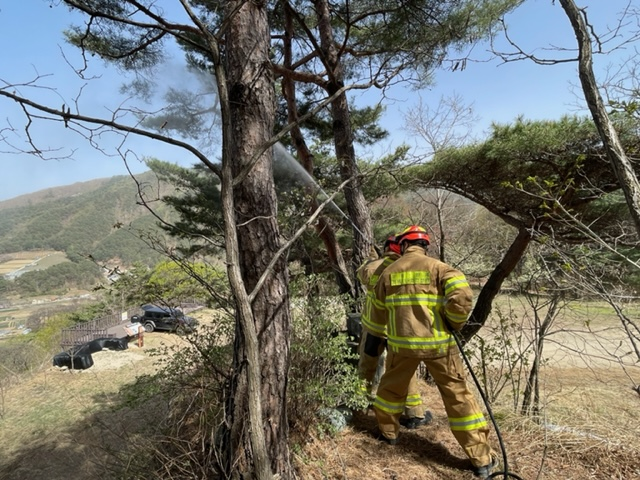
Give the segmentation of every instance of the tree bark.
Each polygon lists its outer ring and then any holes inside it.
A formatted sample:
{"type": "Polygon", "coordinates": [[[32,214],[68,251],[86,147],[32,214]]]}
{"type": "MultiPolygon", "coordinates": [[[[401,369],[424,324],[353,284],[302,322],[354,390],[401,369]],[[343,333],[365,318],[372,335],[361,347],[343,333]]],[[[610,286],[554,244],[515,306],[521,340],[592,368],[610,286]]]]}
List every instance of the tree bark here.
{"type": "Polygon", "coordinates": [[[436,190],[436,206],[437,220],[439,231],[439,260],[446,263],[446,257],[445,253],[446,243],[445,245],[446,240],[443,214],[444,204],[446,203],[446,199],[443,199],[443,194],[441,190],[436,190]]]}
{"type": "MultiPolygon", "coordinates": [[[[373,244],[373,233],[370,214],[362,191],[360,173],[356,161],[353,136],[348,101],[346,93],[341,93],[331,104],[334,137],[336,156],[340,166],[342,180],[352,179],[344,188],[348,212],[352,222],[352,229],[354,237],[354,248],[352,258],[353,275],[355,279],[355,271],[368,255],[373,244]]],[[[330,11],[327,0],[314,0],[320,35],[320,43],[322,56],[328,75],[327,93],[334,96],[344,85],[344,76],[340,59],[333,34],[330,11]]],[[[358,289],[354,290],[354,296],[358,295],[358,289]]]]}
{"type": "Polygon", "coordinates": [[[467,341],[475,335],[485,323],[492,309],[492,303],[495,297],[499,292],[504,281],[517,265],[527,248],[532,238],[531,233],[525,227],[521,227],[515,239],[503,258],[493,271],[485,284],[479,294],[472,312],[470,318],[461,331],[462,337],[467,341]]]}
{"type": "Polygon", "coordinates": [[[535,341],[534,358],[523,395],[521,410],[521,414],[527,416],[537,416],[539,413],[540,387],[540,369],[543,358],[544,342],[557,315],[560,298],[559,294],[556,293],[549,304],[547,312],[543,321],[539,323],[538,311],[535,309],[536,322],[537,326],[535,341]]]}
{"type": "Polygon", "coordinates": [[[282,256],[251,304],[247,293],[254,288],[281,245],[277,217],[277,206],[272,167],[272,150],[268,147],[255,164],[251,165],[253,156],[264,147],[273,134],[275,111],[274,79],[269,68],[270,34],[265,3],[237,0],[228,3],[229,21],[225,39],[225,69],[227,77],[229,110],[228,141],[224,143],[224,159],[227,175],[223,175],[223,198],[227,199],[225,204],[227,247],[233,249],[226,255],[231,273],[239,266],[240,279],[230,277],[236,300],[236,330],[233,380],[230,385],[227,408],[228,469],[234,478],[270,478],[275,472],[284,480],[292,477],[288,443],[288,424],[286,412],[286,391],[289,363],[290,317],[286,260],[282,256]],[[249,167],[249,174],[230,192],[230,182],[249,167]],[[259,450],[261,446],[258,431],[262,434],[268,457],[266,466],[259,450]],[[234,245],[229,236],[238,242],[234,245]]]}
{"type": "Polygon", "coordinates": [[[560,0],[560,3],[571,23],[579,45],[578,68],[580,80],[587,104],[602,140],[614,172],[623,191],[638,234],[640,236],[640,183],[626,154],[619,139],[618,135],[608,115],[597,85],[593,71],[592,49],[591,40],[586,23],[580,11],[576,6],[573,0],[560,0]]]}

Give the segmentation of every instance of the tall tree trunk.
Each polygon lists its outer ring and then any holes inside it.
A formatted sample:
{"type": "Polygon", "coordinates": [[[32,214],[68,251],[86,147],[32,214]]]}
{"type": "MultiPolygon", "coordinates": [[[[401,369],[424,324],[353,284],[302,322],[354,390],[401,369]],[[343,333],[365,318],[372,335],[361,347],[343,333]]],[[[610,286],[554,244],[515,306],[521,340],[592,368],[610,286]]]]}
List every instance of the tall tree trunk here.
{"type": "Polygon", "coordinates": [[[537,309],[536,308],[535,315],[537,325],[535,341],[534,359],[523,395],[521,410],[521,414],[527,416],[537,416],[540,410],[539,405],[540,396],[539,392],[540,376],[540,369],[541,365],[545,339],[557,315],[560,298],[560,294],[556,293],[549,303],[547,312],[543,321],[540,323],[537,309]]]}
{"type": "Polygon", "coordinates": [[[597,85],[593,71],[592,49],[591,40],[585,21],[573,0],[559,0],[571,23],[577,39],[579,48],[578,66],[579,76],[584,94],[595,124],[598,130],[614,172],[623,191],[638,234],[640,236],[640,183],[618,137],[617,133],[608,115],[597,85]]]}
{"type": "MultiPolygon", "coordinates": [[[[353,223],[352,227],[354,238],[354,249],[352,259],[353,272],[355,278],[355,270],[366,258],[373,244],[373,233],[370,215],[362,190],[360,174],[355,155],[354,142],[347,96],[343,91],[331,104],[331,109],[333,121],[333,128],[336,156],[340,166],[342,180],[352,179],[344,189],[348,212],[353,223]]],[[[335,95],[344,85],[344,74],[336,46],[331,23],[331,17],[327,0],[313,0],[318,20],[322,58],[329,77],[327,91],[329,95],[335,95]]],[[[358,293],[356,288],[354,295],[358,293]]]]}
{"type": "Polygon", "coordinates": [[[442,190],[436,190],[436,208],[437,220],[439,231],[439,260],[446,263],[446,257],[445,252],[446,244],[446,239],[444,223],[444,207],[446,202],[446,198],[443,198],[444,194],[442,190]]]}
{"type": "MultiPolygon", "coordinates": [[[[349,273],[333,229],[324,216],[319,216],[315,228],[318,235],[322,240],[326,248],[330,264],[334,272],[340,293],[353,293],[353,285],[349,277],[349,273]]],[[[287,104],[288,122],[296,125],[289,131],[301,163],[307,172],[312,176],[314,166],[313,157],[305,141],[300,127],[298,123],[298,112],[295,91],[295,81],[285,74],[282,79],[283,93],[287,104]]],[[[293,22],[290,5],[285,3],[284,7],[285,17],[284,60],[284,67],[292,71],[292,54],[293,22]]],[[[317,210],[318,204],[314,191],[310,201],[310,211],[317,210]]]]}
{"type": "MultiPolygon", "coordinates": [[[[272,136],[275,116],[275,96],[272,72],[267,66],[269,61],[270,35],[265,3],[238,0],[228,2],[229,21],[225,39],[225,59],[230,120],[223,162],[229,167],[231,176],[236,179],[241,172],[251,171],[233,189],[232,212],[226,212],[228,220],[236,227],[235,231],[226,230],[226,234],[237,239],[237,257],[242,285],[232,284],[236,298],[236,332],[234,356],[234,375],[230,387],[227,410],[229,464],[228,468],[234,478],[269,478],[275,472],[284,480],[292,477],[288,443],[288,424],[286,412],[286,391],[289,363],[290,317],[287,270],[284,256],[277,263],[259,292],[252,291],[281,245],[277,217],[277,207],[272,167],[272,150],[267,148],[253,166],[250,161],[272,136]],[[266,469],[260,454],[253,449],[260,447],[257,431],[263,432],[269,464],[266,469]],[[262,413],[261,418],[256,419],[256,411],[262,413]],[[252,303],[246,293],[251,291],[252,303]]],[[[229,194],[229,178],[225,178],[223,196],[229,194]]],[[[227,261],[235,262],[234,256],[228,252],[227,261]]],[[[227,248],[235,247],[227,241],[227,248]]]]}
{"type": "Polygon", "coordinates": [[[463,338],[468,341],[477,333],[487,320],[492,308],[492,303],[495,297],[499,292],[504,281],[514,269],[524,254],[532,238],[530,233],[525,227],[521,227],[517,235],[512,244],[501,261],[494,269],[489,278],[481,290],[479,294],[469,320],[462,329],[461,333],[463,338]]]}

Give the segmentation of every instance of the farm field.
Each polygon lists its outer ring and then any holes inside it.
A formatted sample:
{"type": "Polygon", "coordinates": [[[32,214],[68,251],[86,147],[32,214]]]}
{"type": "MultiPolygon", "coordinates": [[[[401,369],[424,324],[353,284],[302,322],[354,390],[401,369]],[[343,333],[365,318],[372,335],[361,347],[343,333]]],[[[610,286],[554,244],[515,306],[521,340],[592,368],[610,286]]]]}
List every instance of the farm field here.
{"type": "Polygon", "coordinates": [[[43,250],[40,251],[20,252],[2,255],[0,258],[0,276],[8,275],[13,276],[31,271],[45,269],[51,266],[67,261],[66,255],[62,252],[43,250]]]}

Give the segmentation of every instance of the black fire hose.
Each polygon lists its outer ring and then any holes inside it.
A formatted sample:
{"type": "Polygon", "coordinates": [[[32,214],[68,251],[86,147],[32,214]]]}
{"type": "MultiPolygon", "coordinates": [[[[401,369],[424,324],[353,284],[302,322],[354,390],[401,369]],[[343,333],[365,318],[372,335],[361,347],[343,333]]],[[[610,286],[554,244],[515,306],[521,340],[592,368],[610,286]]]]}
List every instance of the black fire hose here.
{"type": "Polygon", "coordinates": [[[473,380],[480,394],[492,423],[497,436],[502,454],[504,470],[490,474],[486,479],[492,479],[497,478],[500,476],[505,479],[512,478],[518,480],[524,480],[516,474],[509,471],[506,450],[500,431],[489,404],[489,402],[483,389],[482,388],[478,379],[474,372],[470,362],[463,349],[462,341],[459,337],[459,333],[453,329],[447,324],[457,345],[462,357],[473,380]]]}

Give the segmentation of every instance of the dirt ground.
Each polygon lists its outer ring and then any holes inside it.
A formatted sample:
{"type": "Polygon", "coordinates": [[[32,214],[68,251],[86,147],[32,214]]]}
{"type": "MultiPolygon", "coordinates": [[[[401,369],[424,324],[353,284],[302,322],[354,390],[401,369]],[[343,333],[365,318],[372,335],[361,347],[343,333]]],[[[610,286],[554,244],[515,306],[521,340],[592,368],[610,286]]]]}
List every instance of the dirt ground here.
{"type": "MultiPolygon", "coordinates": [[[[180,344],[183,340],[177,335],[155,332],[145,335],[142,349],[133,340],[126,351],[104,351],[93,354],[94,366],[84,371],[71,371],[50,367],[33,373],[28,380],[0,392],[0,480],[51,480],[118,479],[109,469],[109,458],[118,447],[132,440],[129,425],[154,425],[162,420],[153,409],[144,411],[113,408],[120,387],[157,368],[157,358],[151,353],[160,346],[180,344]]],[[[509,471],[517,476],[499,475],[493,478],[519,478],[530,480],[640,479],[640,395],[630,388],[629,371],[612,365],[592,363],[589,368],[573,365],[557,351],[543,369],[543,397],[546,427],[514,414],[508,396],[492,405],[505,448],[509,471]]],[[[458,480],[474,478],[468,461],[449,430],[445,413],[436,388],[422,381],[420,393],[435,417],[432,423],[417,430],[402,430],[396,447],[381,443],[373,437],[376,423],[372,412],[357,412],[346,429],[334,436],[316,435],[294,439],[292,454],[300,479],[319,480],[458,480]]],[[[491,441],[503,459],[495,429],[491,441]]]]}
{"type": "MultiPolygon", "coordinates": [[[[335,438],[312,438],[297,456],[298,463],[303,465],[301,478],[317,480],[323,479],[360,479],[371,478],[389,480],[459,480],[475,478],[470,470],[471,465],[449,430],[446,416],[436,387],[422,384],[423,398],[434,415],[434,422],[417,430],[401,429],[398,444],[392,447],[373,438],[376,424],[373,412],[358,413],[349,427],[335,438]]],[[[627,404],[627,411],[605,409],[608,416],[613,417],[623,413],[630,424],[617,431],[605,428],[599,434],[593,433],[593,427],[606,427],[605,418],[598,418],[594,425],[557,426],[545,428],[503,410],[495,411],[507,458],[508,472],[519,477],[505,476],[503,453],[493,428],[491,440],[501,459],[501,466],[494,472],[504,472],[493,478],[502,478],[582,480],[587,479],[612,479],[627,480],[640,479],[639,446],[637,442],[640,400],[634,391],[624,392],[625,399],[617,402],[627,404]]],[[[587,401],[575,406],[577,410],[588,402],[589,396],[583,392],[580,396],[587,401]]],[[[580,377],[579,372],[573,371],[572,375],[580,377]]]]}
{"type": "MultiPolygon", "coordinates": [[[[640,385],[640,364],[634,361],[632,350],[615,319],[598,320],[597,327],[590,328],[583,322],[573,320],[571,324],[561,317],[545,341],[543,364],[541,371],[540,396],[544,415],[538,424],[516,413],[524,385],[514,394],[504,391],[491,406],[504,449],[493,426],[491,441],[502,461],[493,479],[519,478],[527,480],[612,480],[640,480],[640,395],[632,387],[640,385]]],[[[298,464],[303,466],[301,478],[316,480],[324,479],[443,480],[474,479],[469,461],[449,430],[446,414],[436,387],[422,382],[421,389],[423,400],[434,415],[434,422],[417,430],[401,429],[398,445],[390,446],[374,439],[376,421],[372,411],[357,414],[349,427],[335,438],[312,438],[297,456],[298,464]]],[[[482,335],[492,337],[490,324],[482,335]]],[[[504,368],[499,359],[494,362],[494,368],[504,368]]],[[[519,349],[511,343],[512,352],[519,349]]]]}

